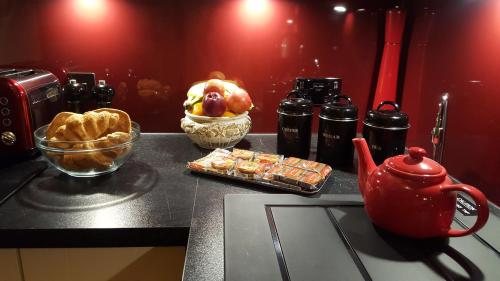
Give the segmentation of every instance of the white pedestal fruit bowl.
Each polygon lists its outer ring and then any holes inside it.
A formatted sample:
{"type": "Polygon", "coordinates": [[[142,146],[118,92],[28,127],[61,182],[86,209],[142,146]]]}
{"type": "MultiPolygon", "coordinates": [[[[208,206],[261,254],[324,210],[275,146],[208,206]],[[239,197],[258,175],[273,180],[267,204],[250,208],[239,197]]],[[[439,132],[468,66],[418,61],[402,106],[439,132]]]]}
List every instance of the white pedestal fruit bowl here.
{"type": "Polygon", "coordinates": [[[231,117],[213,117],[194,115],[185,110],[185,117],[181,119],[181,127],[190,139],[199,146],[206,149],[225,148],[231,148],[243,139],[251,129],[251,119],[247,112],[231,117]]]}

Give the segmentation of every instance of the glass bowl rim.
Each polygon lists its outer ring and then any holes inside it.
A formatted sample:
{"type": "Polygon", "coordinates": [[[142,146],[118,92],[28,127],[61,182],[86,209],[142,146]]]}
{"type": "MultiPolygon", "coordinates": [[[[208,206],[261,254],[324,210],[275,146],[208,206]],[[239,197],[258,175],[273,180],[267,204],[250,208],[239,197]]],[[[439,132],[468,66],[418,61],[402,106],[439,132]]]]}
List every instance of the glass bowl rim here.
{"type": "Polygon", "coordinates": [[[90,144],[100,142],[103,140],[74,141],[50,141],[45,138],[45,136],[41,137],[40,134],[45,133],[46,129],[48,128],[49,124],[44,125],[35,130],[34,135],[36,147],[42,150],[51,152],[64,153],[71,153],[94,152],[103,152],[111,150],[120,148],[127,145],[132,144],[140,138],[140,132],[141,134],[140,126],[137,122],[131,121],[131,139],[125,142],[114,145],[109,147],[88,149],[66,149],[48,146],[43,144],[48,142],[52,143],[77,144],[90,144]]]}

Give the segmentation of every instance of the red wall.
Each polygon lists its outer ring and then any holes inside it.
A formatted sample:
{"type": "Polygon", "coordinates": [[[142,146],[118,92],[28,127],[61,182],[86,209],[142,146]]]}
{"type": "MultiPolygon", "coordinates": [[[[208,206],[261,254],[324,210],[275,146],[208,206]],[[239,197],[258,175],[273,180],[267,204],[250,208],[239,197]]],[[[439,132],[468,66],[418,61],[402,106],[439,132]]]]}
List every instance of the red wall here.
{"type": "Polygon", "coordinates": [[[448,123],[444,156],[444,164],[450,173],[462,181],[475,185],[487,193],[490,200],[500,204],[500,178],[497,173],[500,166],[500,154],[497,147],[500,143],[500,9],[500,1],[450,1],[419,2],[416,6],[416,16],[410,46],[403,95],[403,110],[407,111],[411,117],[412,127],[409,132],[408,145],[424,146],[431,153],[430,131],[434,125],[440,95],[444,92],[449,92],[448,123]]]}
{"type": "Polygon", "coordinates": [[[334,12],[330,1],[268,1],[263,11],[254,12],[245,6],[246,1],[134,1],[112,0],[53,0],[49,1],[6,1],[12,4],[4,17],[2,38],[8,39],[14,32],[16,43],[1,47],[0,64],[25,60],[67,66],[74,70],[95,72],[99,78],[109,80],[118,91],[114,106],[127,110],[145,131],[180,132],[179,121],[183,114],[182,102],[188,89],[193,82],[206,79],[211,71],[222,71],[227,78],[241,81],[252,96],[256,108],[251,114],[253,121],[253,132],[272,132],[276,131],[277,105],[290,89],[296,76],[332,76],[344,78],[344,90],[360,107],[363,116],[370,91],[378,41],[378,21],[384,17],[384,10],[373,4],[364,11],[357,11],[355,1],[351,1],[351,12],[340,14],[334,12]],[[140,79],[154,79],[153,86],[158,90],[156,95],[144,97],[136,88],[140,79]],[[31,50],[17,51],[19,44],[31,44],[31,50]],[[20,29],[18,18],[27,13],[25,25],[20,29]],[[95,6],[78,5],[84,1],[103,4],[95,6]],[[19,36],[19,30],[31,35],[19,36]]]}
{"type": "MultiPolygon", "coordinates": [[[[183,114],[182,104],[187,90],[193,82],[206,79],[212,70],[222,71],[227,78],[240,80],[252,96],[256,107],[252,114],[254,132],[274,132],[276,128],[276,108],[279,101],[289,91],[296,76],[336,76],[344,79],[344,90],[360,108],[360,118],[364,117],[373,87],[378,43],[383,39],[379,26],[390,1],[345,1],[349,10],[346,14],[335,14],[332,1],[289,1],[269,0],[267,9],[254,13],[244,9],[243,0],[227,1],[41,0],[37,1],[0,0],[0,64],[28,61],[54,69],[61,66],[77,71],[93,71],[99,79],[106,79],[118,90],[114,106],[127,110],[145,131],[180,132],[179,121],[183,114]],[[141,81],[154,91],[139,91],[137,85],[141,81]],[[81,3],[98,3],[89,6],[81,3]]],[[[402,94],[402,109],[410,114],[412,127],[409,132],[408,144],[422,146],[431,151],[429,133],[434,121],[440,94],[445,91],[450,93],[448,129],[444,159],[449,172],[463,181],[479,186],[495,202],[500,203],[500,179],[494,174],[500,166],[500,155],[494,146],[500,143],[500,114],[496,107],[500,100],[500,0],[468,1],[410,1],[415,18],[412,26],[402,94]]]]}

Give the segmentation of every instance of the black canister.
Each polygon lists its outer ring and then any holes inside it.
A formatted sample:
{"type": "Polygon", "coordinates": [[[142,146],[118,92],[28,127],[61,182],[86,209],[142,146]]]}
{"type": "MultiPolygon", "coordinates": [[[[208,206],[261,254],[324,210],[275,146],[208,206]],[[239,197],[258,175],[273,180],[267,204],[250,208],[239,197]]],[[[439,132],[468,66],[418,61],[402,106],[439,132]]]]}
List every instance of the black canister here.
{"type": "Polygon", "coordinates": [[[378,106],[376,110],[370,110],[367,115],[363,123],[363,136],[366,140],[370,149],[373,158],[376,164],[379,165],[387,158],[395,155],[404,154],[405,150],[406,137],[409,126],[409,118],[407,114],[400,111],[397,103],[390,101],[383,101],[378,106]],[[389,110],[380,110],[385,105],[390,105],[395,109],[389,110]]]}
{"type": "Polygon", "coordinates": [[[348,168],[352,167],[354,151],[354,147],[352,141],[356,136],[358,116],[358,110],[357,106],[353,105],[349,97],[341,95],[335,95],[332,103],[327,103],[322,106],[319,117],[320,119],[318,135],[317,154],[317,161],[328,164],[334,167],[344,168],[348,168]],[[342,98],[345,102],[339,102],[342,98]]]}
{"type": "Polygon", "coordinates": [[[105,80],[99,80],[97,85],[96,85],[92,91],[92,94],[96,100],[97,108],[110,108],[111,106],[112,99],[115,93],[114,89],[107,84],[105,80]]]}
{"type": "Polygon", "coordinates": [[[277,152],[288,157],[293,156],[305,159],[309,157],[311,137],[312,113],[313,104],[310,100],[299,98],[289,98],[281,101],[277,112],[279,116],[278,127],[277,152]]]}
{"type": "Polygon", "coordinates": [[[328,102],[332,100],[335,95],[340,95],[341,91],[342,79],[333,77],[313,78],[297,77],[295,83],[296,96],[302,98],[310,100],[316,105],[321,105],[328,102]]]}

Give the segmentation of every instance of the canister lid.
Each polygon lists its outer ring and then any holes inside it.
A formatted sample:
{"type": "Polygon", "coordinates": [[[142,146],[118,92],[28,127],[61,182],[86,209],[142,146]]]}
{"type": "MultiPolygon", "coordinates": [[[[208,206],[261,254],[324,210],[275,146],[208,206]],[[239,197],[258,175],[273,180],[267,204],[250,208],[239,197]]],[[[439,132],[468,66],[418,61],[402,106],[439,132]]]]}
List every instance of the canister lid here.
{"type": "Polygon", "coordinates": [[[282,99],[279,105],[278,112],[281,113],[295,115],[311,115],[312,113],[313,105],[311,101],[306,99],[300,98],[290,98],[286,99],[282,99]]]}
{"type": "Polygon", "coordinates": [[[334,95],[332,102],[326,103],[322,105],[320,113],[320,117],[330,119],[357,120],[358,116],[358,110],[357,106],[352,104],[350,97],[342,95],[334,95]],[[345,102],[341,102],[342,98],[345,102]]]}
{"type": "Polygon", "coordinates": [[[407,114],[399,110],[399,106],[397,103],[390,101],[382,101],[378,106],[376,110],[370,110],[367,114],[364,123],[369,126],[388,128],[401,129],[405,129],[409,128],[409,118],[407,114]],[[395,109],[389,110],[380,110],[385,105],[390,105],[395,109]]]}

